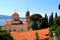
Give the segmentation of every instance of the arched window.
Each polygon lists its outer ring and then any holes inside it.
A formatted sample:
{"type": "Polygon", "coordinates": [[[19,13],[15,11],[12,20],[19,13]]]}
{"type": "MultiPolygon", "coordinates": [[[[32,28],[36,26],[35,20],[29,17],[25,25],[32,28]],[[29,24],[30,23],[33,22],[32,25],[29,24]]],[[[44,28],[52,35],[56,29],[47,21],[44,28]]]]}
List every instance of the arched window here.
{"type": "Polygon", "coordinates": [[[23,29],[20,30],[23,31],[23,29]]]}
{"type": "Polygon", "coordinates": [[[29,32],[29,27],[27,27],[27,28],[29,32]]]}
{"type": "Polygon", "coordinates": [[[10,28],[9,31],[10,32],[11,32],[10,28]]]}
{"type": "Polygon", "coordinates": [[[14,33],[16,30],[17,29],[14,29],[14,33]]]}

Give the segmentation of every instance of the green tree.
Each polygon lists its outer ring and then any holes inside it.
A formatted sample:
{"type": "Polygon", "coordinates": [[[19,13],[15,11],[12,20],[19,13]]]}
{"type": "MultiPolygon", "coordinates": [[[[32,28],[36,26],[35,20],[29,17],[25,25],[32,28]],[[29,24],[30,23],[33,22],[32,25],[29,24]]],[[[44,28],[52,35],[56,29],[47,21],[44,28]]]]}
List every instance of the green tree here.
{"type": "Polygon", "coordinates": [[[57,27],[55,31],[56,31],[56,35],[58,39],[59,40],[60,40],[60,25],[58,26],[57,24],[57,27]]]}
{"type": "Polygon", "coordinates": [[[31,15],[30,19],[32,20],[30,21],[34,21],[36,23],[41,20],[42,16],[41,15],[36,13],[36,14],[31,15]]]}
{"type": "Polygon", "coordinates": [[[57,15],[57,11],[55,14],[55,18],[53,20],[54,25],[56,25],[56,19],[58,16],[57,15]]]}
{"type": "Polygon", "coordinates": [[[50,17],[49,18],[49,26],[52,26],[53,24],[53,12],[52,12],[50,17]]]}
{"type": "Polygon", "coordinates": [[[48,27],[48,23],[45,22],[47,22],[45,18],[44,17],[42,21],[41,22],[41,26],[40,24],[41,28],[47,28],[48,27]]]}
{"type": "Polygon", "coordinates": [[[13,40],[12,35],[11,37],[10,33],[5,30],[0,30],[0,40],[13,40]]]}
{"type": "Polygon", "coordinates": [[[33,30],[39,29],[40,27],[40,25],[39,25],[41,22],[43,17],[39,14],[35,14],[31,15],[30,19],[32,23],[32,25],[31,26],[33,30]]]}
{"type": "Polygon", "coordinates": [[[60,11],[60,5],[59,3],[58,8],[60,11]]]}
{"type": "Polygon", "coordinates": [[[51,25],[53,25],[53,11],[51,14],[51,25]]]}
{"type": "Polygon", "coordinates": [[[57,18],[57,11],[55,14],[55,18],[57,18]]]}
{"type": "Polygon", "coordinates": [[[2,30],[2,26],[0,26],[0,30],[2,30]]]}
{"type": "Polygon", "coordinates": [[[55,20],[55,21],[57,25],[60,25],[60,16],[58,16],[55,20]]]}
{"type": "Polygon", "coordinates": [[[49,16],[49,26],[51,26],[51,16],[49,16]]]}
{"type": "Polygon", "coordinates": [[[48,17],[46,13],[45,16],[45,21],[46,25],[45,23],[46,27],[48,27],[48,17]]]}
{"type": "Polygon", "coordinates": [[[45,16],[46,22],[48,25],[48,17],[46,13],[45,16]]]}
{"type": "Polygon", "coordinates": [[[39,40],[38,32],[36,32],[36,39],[34,40],[39,40]]]}
{"type": "Polygon", "coordinates": [[[53,32],[51,31],[55,31],[57,27],[57,25],[52,25],[49,30],[50,36],[51,37],[53,37],[53,32]]]}
{"type": "Polygon", "coordinates": [[[31,22],[31,26],[33,30],[41,29],[49,27],[48,26],[48,18],[47,14],[45,14],[45,18],[44,18],[39,14],[33,14],[33,16],[32,14],[30,18],[31,22]]]}
{"type": "Polygon", "coordinates": [[[38,24],[33,22],[31,25],[31,27],[33,30],[37,30],[38,28],[38,24]]]}

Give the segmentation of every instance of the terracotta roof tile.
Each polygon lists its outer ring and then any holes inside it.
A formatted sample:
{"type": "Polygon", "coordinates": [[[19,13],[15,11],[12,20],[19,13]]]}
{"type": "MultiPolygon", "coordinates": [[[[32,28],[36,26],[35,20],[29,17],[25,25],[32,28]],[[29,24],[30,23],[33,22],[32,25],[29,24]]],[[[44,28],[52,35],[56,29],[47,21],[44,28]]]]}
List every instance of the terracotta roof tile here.
{"type": "Polygon", "coordinates": [[[11,15],[13,16],[18,16],[20,15],[16,12],[11,15]]]}
{"type": "Polygon", "coordinates": [[[11,21],[6,21],[6,22],[3,26],[11,25],[11,21]]]}
{"type": "Polygon", "coordinates": [[[29,40],[34,40],[36,36],[37,35],[35,35],[37,31],[40,38],[41,39],[49,38],[50,37],[45,35],[48,34],[49,34],[49,28],[45,28],[47,29],[37,30],[33,31],[32,29],[32,31],[22,32],[11,32],[12,37],[16,40],[26,40],[24,39],[29,40]]]}
{"type": "Polygon", "coordinates": [[[25,19],[23,22],[22,20],[23,24],[28,24],[25,19]]]}
{"type": "MultiPolygon", "coordinates": [[[[3,26],[5,26],[12,25],[12,21],[6,21],[5,25],[4,23],[3,26]]],[[[25,25],[29,24],[25,21],[27,20],[22,21],[23,24],[18,24],[21,25],[25,25]]]]}

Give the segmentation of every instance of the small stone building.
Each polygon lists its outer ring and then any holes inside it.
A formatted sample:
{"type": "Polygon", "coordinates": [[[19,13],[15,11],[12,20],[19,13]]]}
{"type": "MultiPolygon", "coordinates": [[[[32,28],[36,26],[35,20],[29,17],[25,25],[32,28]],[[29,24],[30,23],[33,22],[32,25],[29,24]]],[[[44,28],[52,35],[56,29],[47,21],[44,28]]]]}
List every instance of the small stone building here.
{"type": "Polygon", "coordinates": [[[2,29],[5,30],[9,31],[10,32],[16,32],[14,31],[19,32],[24,31],[28,31],[30,27],[29,25],[30,19],[30,14],[28,10],[26,13],[26,19],[23,21],[20,20],[19,18],[20,18],[18,13],[16,12],[15,11],[12,15],[12,19],[9,21],[5,21],[7,22],[3,25],[2,29]]]}

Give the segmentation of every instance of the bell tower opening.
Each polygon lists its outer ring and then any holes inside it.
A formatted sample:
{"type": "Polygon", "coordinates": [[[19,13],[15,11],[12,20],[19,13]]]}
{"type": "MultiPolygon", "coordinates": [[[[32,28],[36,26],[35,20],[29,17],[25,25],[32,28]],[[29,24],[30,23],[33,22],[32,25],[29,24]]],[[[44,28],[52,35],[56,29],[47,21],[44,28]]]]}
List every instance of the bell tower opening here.
{"type": "Polygon", "coordinates": [[[28,10],[26,13],[26,20],[28,21],[26,21],[29,25],[30,21],[30,12],[28,10]]]}

